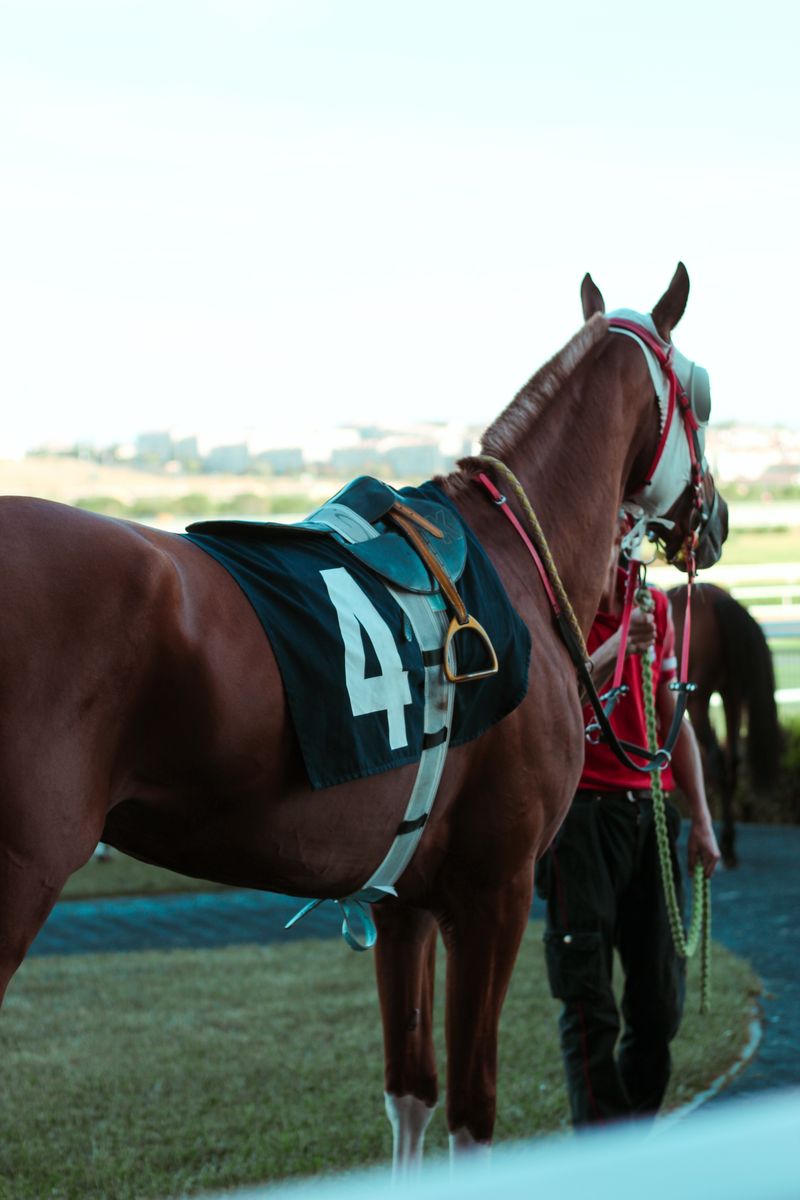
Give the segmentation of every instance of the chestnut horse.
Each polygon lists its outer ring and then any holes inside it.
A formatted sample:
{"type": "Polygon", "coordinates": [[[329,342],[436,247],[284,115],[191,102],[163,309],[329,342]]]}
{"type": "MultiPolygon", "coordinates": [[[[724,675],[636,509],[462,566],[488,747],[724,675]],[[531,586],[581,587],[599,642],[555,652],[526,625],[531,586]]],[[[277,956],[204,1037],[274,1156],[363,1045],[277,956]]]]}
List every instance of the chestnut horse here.
{"type": "MultiPolygon", "coordinates": [[[[736,866],[734,802],[739,778],[741,727],[743,715],[747,713],[746,759],[749,785],[757,792],[768,794],[777,784],[781,749],[773,664],[768,642],[759,624],[739,602],[725,590],[710,584],[699,584],[693,593],[689,676],[698,689],[690,695],[687,708],[698,740],[702,748],[707,785],[720,799],[722,823],[720,847],[726,867],[736,866]],[[721,747],[709,716],[710,700],[715,692],[721,697],[725,719],[726,741],[721,747]]],[[[686,605],[686,587],[682,586],[669,591],[679,648],[682,642],[686,605]]]]}
{"type": "MultiPolygon", "coordinates": [[[[0,501],[4,598],[0,653],[0,995],[72,872],[87,861],[99,839],[146,862],[226,884],[310,897],[335,898],[355,894],[383,858],[402,817],[415,772],[412,766],[315,791],[308,782],[273,652],[244,594],[223,567],[186,538],[36,499],[8,497],[0,501]]],[[[433,810],[415,856],[397,883],[398,898],[376,904],[378,985],[385,1036],[386,1103],[401,1165],[419,1160],[425,1126],[438,1095],[430,1016],[436,931],[441,930],[447,954],[447,1117],[453,1150],[489,1145],[495,1120],[497,1030],[500,1011],[529,912],[534,861],[552,839],[570,803],[583,760],[583,726],[573,664],[553,625],[547,598],[520,541],[474,478],[486,465],[467,459],[440,484],[485,547],[517,611],[531,630],[534,652],[528,694],[513,712],[477,739],[449,752],[433,810]]],[[[641,492],[661,439],[652,372],[639,343],[611,331],[599,291],[587,275],[582,288],[586,325],[523,389],[483,436],[482,446],[514,470],[537,512],[581,628],[588,631],[600,597],[621,500],[641,492]]],[[[727,511],[706,474],[702,490],[710,514],[698,550],[698,566],[717,560],[727,531],[727,511]]],[[[688,275],[681,264],[648,321],[667,344],[688,297],[688,275]]],[[[672,481],[673,553],[678,550],[692,514],[687,460],[672,481]]]]}

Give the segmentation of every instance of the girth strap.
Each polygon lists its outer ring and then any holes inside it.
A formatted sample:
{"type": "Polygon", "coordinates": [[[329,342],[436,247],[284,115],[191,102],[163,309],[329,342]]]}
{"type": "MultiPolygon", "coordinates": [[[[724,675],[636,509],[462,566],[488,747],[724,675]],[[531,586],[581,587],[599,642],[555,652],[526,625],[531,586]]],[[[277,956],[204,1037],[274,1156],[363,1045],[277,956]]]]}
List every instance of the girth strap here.
{"type": "MultiPolygon", "coordinates": [[[[386,585],[406,616],[419,646],[425,668],[424,699],[424,738],[416,775],[403,816],[387,853],[377,868],[357,892],[335,900],[343,915],[342,934],[352,949],[365,951],[373,945],[377,936],[369,905],[388,896],[396,895],[394,886],[412,859],[421,838],[436,796],[449,744],[454,702],[454,687],[444,673],[442,646],[447,618],[446,613],[433,607],[427,597],[386,585]]],[[[329,504],[313,516],[316,522],[324,522],[344,539],[355,542],[380,537],[378,531],[365,519],[344,505],[329,504]]],[[[311,900],[287,924],[287,929],[324,900],[311,900]]]]}

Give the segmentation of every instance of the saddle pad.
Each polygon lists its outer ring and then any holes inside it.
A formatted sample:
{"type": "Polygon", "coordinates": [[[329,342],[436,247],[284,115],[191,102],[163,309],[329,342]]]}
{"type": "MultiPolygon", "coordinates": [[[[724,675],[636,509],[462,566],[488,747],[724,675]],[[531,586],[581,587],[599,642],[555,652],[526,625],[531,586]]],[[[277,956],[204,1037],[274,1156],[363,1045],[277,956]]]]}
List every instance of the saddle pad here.
{"type": "MultiPolygon", "coordinates": [[[[423,744],[424,662],[407,619],[384,583],[334,538],[281,531],[277,537],[268,525],[245,522],[214,531],[213,522],[183,535],[214,558],[232,575],[252,604],[275,653],[309,779],[313,788],[323,788],[419,761],[423,744]]],[[[474,739],[514,709],[526,695],[531,644],[529,631],[510,603],[498,575],[473,533],[464,525],[469,555],[458,587],[469,612],[486,628],[501,666],[497,675],[456,686],[451,746],[474,739]]],[[[485,667],[485,651],[469,633],[455,638],[459,672],[485,667]]],[[[437,486],[431,483],[403,491],[399,494],[432,500],[461,516],[437,486]]]]}

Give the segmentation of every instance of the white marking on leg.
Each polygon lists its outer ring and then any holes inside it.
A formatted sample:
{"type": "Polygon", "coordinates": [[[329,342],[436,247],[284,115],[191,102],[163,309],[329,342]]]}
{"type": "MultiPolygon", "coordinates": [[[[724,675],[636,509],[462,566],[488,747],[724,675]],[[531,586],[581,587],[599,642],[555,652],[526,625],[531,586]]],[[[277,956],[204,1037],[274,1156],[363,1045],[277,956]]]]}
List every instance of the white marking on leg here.
{"type": "Polygon", "coordinates": [[[454,1133],[450,1132],[449,1139],[451,1165],[457,1160],[462,1161],[466,1159],[476,1164],[489,1163],[491,1156],[491,1143],[476,1141],[465,1127],[463,1127],[454,1133]]]}
{"type": "Polygon", "coordinates": [[[393,1131],[393,1175],[397,1177],[420,1171],[422,1161],[425,1133],[436,1106],[431,1106],[411,1095],[395,1096],[385,1092],[385,1102],[386,1112],[393,1131]]]}

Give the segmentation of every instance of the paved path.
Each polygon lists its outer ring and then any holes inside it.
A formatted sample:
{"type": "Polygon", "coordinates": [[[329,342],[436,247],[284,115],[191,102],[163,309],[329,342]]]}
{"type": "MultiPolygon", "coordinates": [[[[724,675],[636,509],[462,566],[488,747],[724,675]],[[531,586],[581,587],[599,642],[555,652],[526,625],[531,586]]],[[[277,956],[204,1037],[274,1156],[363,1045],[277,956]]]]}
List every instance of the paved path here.
{"type": "Polygon", "coordinates": [[[159,896],[61,902],[57,905],[29,951],[29,955],[104,953],[153,949],[205,948],[330,936],[339,933],[341,921],[333,904],[320,905],[289,931],[284,930],[285,923],[300,909],[304,901],[268,893],[249,891],[223,891],[208,893],[184,893],[159,896]]]}
{"type": "MultiPolygon", "coordinates": [[[[777,1087],[800,1086],[800,827],[745,826],[738,831],[742,865],[736,871],[718,873],[713,886],[713,937],[751,962],[765,984],[763,1037],[754,1060],[720,1096],[720,1100],[777,1087]]],[[[282,927],[301,905],[296,900],[264,893],[234,891],[95,901],[68,901],[58,904],[31,949],[30,954],[95,953],[190,947],[198,948],[337,935],[341,924],[333,904],[321,905],[289,932],[282,927]]]]}
{"type": "Polygon", "coordinates": [[[722,873],[713,888],[712,915],[714,937],[728,948],[749,960],[765,985],[761,1003],[764,1021],[762,1040],[754,1060],[719,1097],[720,1101],[769,1089],[800,1085],[800,827],[749,826],[739,829],[737,845],[743,864],[735,870],[722,873]]]}

